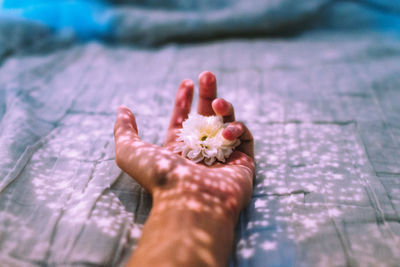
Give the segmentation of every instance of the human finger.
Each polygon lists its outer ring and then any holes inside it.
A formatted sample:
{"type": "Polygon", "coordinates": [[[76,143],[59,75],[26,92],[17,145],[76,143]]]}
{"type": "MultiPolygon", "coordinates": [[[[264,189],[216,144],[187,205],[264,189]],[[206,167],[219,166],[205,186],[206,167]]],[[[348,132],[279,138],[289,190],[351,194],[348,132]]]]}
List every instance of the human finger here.
{"type": "Polygon", "coordinates": [[[216,115],[222,116],[224,122],[233,122],[235,119],[235,117],[233,105],[224,99],[222,98],[218,98],[212,101],[212,107],[216,115]]]}
{"type": "Polygon", "coordinates": [[[188,116],[190,112],[193,96],[193,89],[194,85],[191,80],[186,79],[181,82],[178,88],[175,101],[174,109],[171,117],[169,126],[164,144],[167,145],[171,143],[176,141],[176,135],[178,129],[182,128],[182,123],[188,116]]]}
{"type": "Polygon", "coordinates": [[[212,102],[216,97],[217,93],[216,80],[214,74],[208,71],[203,71],[199,76],[199,100],[197,110],[198,114],[205,116],[208,116],[215,115],[215,113],[212,107],[212,102]]]}
{"type": "Polygon", "coordinates": [[[114,129],[115,147],[115,158],[117,165],[139,183],[144,188],[151,193],[156,186],[162,184],[168,172],[173,168],[174,164],[184,164],[180,162],[181,158],[171,152],[154,145],[141,141],[137,133],[137,128],[135,118],[131,111],[126,107],[119,107],[117,117],[114,129]]]}
{"type": "Polygon", "coordinates": [[[119,141],[124,140],[128,138],[131,139],[139,139],[138,134],[137,126],[135,118],[131,111],[125,106],[119,106],[117,112],[117,117],[116,122],[114,126],[114,136],[116,141],[119,140],[119,141]]]}
{"type": "Polygon", "coordinates": [[[248,129],[243,123],[235,121],[231,123],[223,130],[222,134],[224,138],[228,140],[232,140],[239,139],[241,143],[240,144],[236,149],[237,150],[242,152],[254,159],[254,141],[253,137],[251,133],[248,129]]]}

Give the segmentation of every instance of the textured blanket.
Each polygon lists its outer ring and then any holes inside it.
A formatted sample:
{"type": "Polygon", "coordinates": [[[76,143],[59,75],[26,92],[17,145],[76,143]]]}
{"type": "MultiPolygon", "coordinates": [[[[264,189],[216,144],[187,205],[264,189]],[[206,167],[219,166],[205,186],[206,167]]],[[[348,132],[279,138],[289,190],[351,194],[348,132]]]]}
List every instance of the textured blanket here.
{"type": "MultiPolygon", "coordinates": [[[[142,48],[93,42],[70,44],[56,40],[29,43],[29,36],[21,33],[19,41],[7,37],[5,25],[17,25],[8,20],[2,23],[2,59],[0,69],[0,261],[2,266],[122,266],[135,247],[151,206],[151,198],[135,181],[121,171],[114,162],[113,125],[117,106],[123,104],[131,108],[137,118],[140,136],[147,142],[162,144],[178,83],[185,78],[196,80],[198,74],[206,69],[216,73],[219,95],[234,103],[238,120],[244,121],[254,134],[257,166],[252,202],[242,214],[237,226],[235,247],[230,264],[236,266],[399,266],[400,255],[400,40],[375,31],[316,31],[288,38],[260,38],[211,41],[198,44],[169,44],[156,48],[142,48]]],[[[19,29],[36,29],[44,36],[52,34],[40,25],[29,25],[17,23],[19,29]]]]}

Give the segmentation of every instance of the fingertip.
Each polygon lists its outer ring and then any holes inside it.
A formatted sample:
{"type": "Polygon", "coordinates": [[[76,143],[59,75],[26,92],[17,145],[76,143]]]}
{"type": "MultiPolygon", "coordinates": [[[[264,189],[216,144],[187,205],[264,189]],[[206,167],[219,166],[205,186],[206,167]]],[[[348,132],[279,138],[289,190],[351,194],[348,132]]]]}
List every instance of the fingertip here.
{"type": "Polygon", "coordinates": [[[129,108],[123,105],[122,105],[117,108],[117,119],[115,127],[120,127],[124,128],[128,127],[128,128],[132,126],[135,131],[137,132],[137,128],[135,116],[134,115],[129,108]]]}
{"type": "Polygon", "coordinates": [[[194,85],[193,81],[189,79],[186,79],[181,81],[178,88],[175,100],[174,108],[172,113],[166,138],[164,144],[167,144],[176,139],[176,129],[182,128],[182,122],[187,118],[191,108],[193,97],[193,93],[194,85]]]}
{"type": "Polygon", "coordinates": [[[181,82],[181,87],[188,88],[190,89],[191,87],[193,90],[194,85],[193,81],[189,79],[186,79],[181,82]]]}
{"type": "Polygon", "coordinates": [[[212,107],[212,101],[216,98],[217,92],[216,80],[215,75],[208,71],[203,71],[199,76],[199,99],[198,106],[197,110],[200,115],[207,116],[215,115],[215,113],[212,107]]]}
{"type": "Polygon", "coordinates": [[[184,97],[188,97],[192,98],[193,94],[194,85],[193,81],[189,79],[186,79],[182,81],[179,86],[178,95],[177,93],[178,98],[183,95],[184,97]]]}
{"type": "Polygon", "coordinates": [[[194,83],[190,79],[186,79],[181,82],[179,89],[177,93],[175,105],[176,106],[180,107],[184,113],[186,113],[190,111],[191,103],[192,103],[193,95],[194,83]]]}
{"type": "Polygon", "coordinates": [[[233,132],[229,131],[227,128],[223,130],[222,134],[225,139],[232,141],[235,139],[236,139],[232,133],[233,132]]]}
{"type": "Polygon", "coordinates": [[[123,105],[122,105],[118,107],[117,110],[117,114],[125,114],[129,116],[130,117],[134,117],[133,113],[132,112],[127,106],[123,105]]]}
{"type": "Polygon", "coordinates": [[[202,85],[209,86],[215,84],[216,80],[215,76],[212,72],[208,71],[203,71],[199,76],[199,84],[202,85]]]}
{"type": "Polygon", "coordinates": [[[118,113],[120,113],[129,108],[125,107],[127,106],[121,105],[119,107],[118,105],[117,112],[118,113]]]}
{"type": "Polygon", "coordinates": [[[218,98],[214,100],[213,99],[212,106],[213,109],[217,115],[225,116],[228,114],[226,114],[229,110],[229,103],[225,100],[221,98],[218,98]]]}
{"type": "Polygon", "coordinates": [[[240,135],[242,135],[244,130],[241,124],[231,124],[223,130],[222,134],[225,139],[233,141],[234,140],[240,137],[240,135]]]}

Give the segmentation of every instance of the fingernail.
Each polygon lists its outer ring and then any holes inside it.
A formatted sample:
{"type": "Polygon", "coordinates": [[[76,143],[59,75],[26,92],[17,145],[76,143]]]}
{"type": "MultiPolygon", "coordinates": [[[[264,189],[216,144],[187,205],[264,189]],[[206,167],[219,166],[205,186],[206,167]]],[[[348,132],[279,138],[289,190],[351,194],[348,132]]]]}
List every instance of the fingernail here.
{"type": "Polygon", "coordinates": [[[219,98],[218,104],[220,109],[225,111],[227,109],[228,105],[227,101],[223,100],[225,99],[219,98]]]}
{"type": "Polygon", "coordinates": [[[240,129],[234,126],[229,126],[227,127],[228,131],[229,131],[235,136],[241,135],[240,134],[240,129]]]}
{"type": "Polygon", "coordinates": [[[222,133],[224,138],[229,140],[233,140],[240,136],[240,129],[234,126],[228,126],[222,133]]]}

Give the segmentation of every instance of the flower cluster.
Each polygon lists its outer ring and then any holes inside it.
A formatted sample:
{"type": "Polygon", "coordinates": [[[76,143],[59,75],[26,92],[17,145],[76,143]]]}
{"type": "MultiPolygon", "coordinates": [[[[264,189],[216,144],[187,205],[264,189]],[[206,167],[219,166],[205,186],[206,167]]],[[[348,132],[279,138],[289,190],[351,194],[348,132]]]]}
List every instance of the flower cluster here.
{"type": "Polygon", "coordinates": [[[212,165],[217,160],[221,162],[225,162],[225,159],[228,158],[233,151],[235,147],[239,145],[240,141],[237,139],[232,141],[225,139],[222,135],[223,130],[227,125],[229,123],[223,123],[223,118],[220,116],[208,116],[208,117],[196,114],[191,114],[188,119],[183,122],[182,126],[183,126],[178,135],[177,141],[180,141],[173,152],[182,153],[182,156],[186,157],[196,162],[204,161],[205,164],[212,165]]]}

